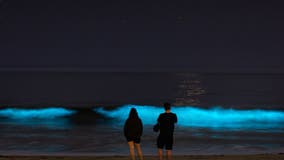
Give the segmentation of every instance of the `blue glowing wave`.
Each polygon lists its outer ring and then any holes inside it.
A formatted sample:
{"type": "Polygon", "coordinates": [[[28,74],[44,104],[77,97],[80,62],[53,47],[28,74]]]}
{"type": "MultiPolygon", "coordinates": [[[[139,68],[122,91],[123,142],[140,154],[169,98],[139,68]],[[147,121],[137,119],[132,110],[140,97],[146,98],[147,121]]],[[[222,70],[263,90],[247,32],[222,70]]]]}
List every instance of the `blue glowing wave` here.
{"type": "MultiPolygon", "coordinates": [[[[194,107],[186,106],[183,107],[173,107],[172,112],[176,113],[178,117],[178,121],[177,125],[185,127],[194,127],[217,128],[245,129],[266,129],[273,128],[284,129],[284,111],[260,110],[240,110],[219,108],[203,109],[194,107]]],[[[140,117],[145,125],[152,125],[156,123],[158,115],[164,111],[163,107],[149,106],[125,105],[120,107],[113,110],[106,110],[103,108],[95,108],[94,110],[99,113],[109,118],[113,118],[122,125],[128,116],[129,112],[132,107],[136,108],[140,117]]]]}
{"type": "Polygon", "coordinates": [[[68,109],[60,108],[52,108],[30,109],[24,109],[12,108],[9,108],[5,109],[0,109],[0,118],[4,118],[5,119],[1,119],[0,124],[5,124],[18,126],[33,127],[42,127],[52,129],[66,129],[71,128],[72,125],[69,120],[66,116],[70,116],[76,113],[76,111],[68,109]]]}
{"type": "Polygon", "coordinates": [[[52,119],[67,116],[71,116],[69,115],[75,114],[75,111],[69,109],[59,108],[50,108],[32,109],[24,109],[12,108],[8,108],[6,109],[0,109],[0,117],[2,117],[14,119],[52,119]]]}

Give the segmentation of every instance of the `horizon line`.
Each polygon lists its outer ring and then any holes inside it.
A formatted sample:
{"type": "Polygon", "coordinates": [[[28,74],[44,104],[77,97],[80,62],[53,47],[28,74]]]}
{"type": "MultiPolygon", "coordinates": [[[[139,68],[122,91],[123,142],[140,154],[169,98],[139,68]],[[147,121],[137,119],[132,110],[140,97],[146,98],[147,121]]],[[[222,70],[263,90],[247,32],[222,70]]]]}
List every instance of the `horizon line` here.
{"type": "Polygon", "coordinates": [[[213,67],[196,67],[188,68],[190,67],[185,68],[177,67],[127,67],[96,67],[98,68],[92,67],[40,67],[0,67],[0,72],[182,72],[203,73],[269,73],[274,74],[272,73],[279,74],[284,73],[284,68],[280,67],[261,68],[257,67],[258,68],[252,67],[235,68],[213,67]]]}

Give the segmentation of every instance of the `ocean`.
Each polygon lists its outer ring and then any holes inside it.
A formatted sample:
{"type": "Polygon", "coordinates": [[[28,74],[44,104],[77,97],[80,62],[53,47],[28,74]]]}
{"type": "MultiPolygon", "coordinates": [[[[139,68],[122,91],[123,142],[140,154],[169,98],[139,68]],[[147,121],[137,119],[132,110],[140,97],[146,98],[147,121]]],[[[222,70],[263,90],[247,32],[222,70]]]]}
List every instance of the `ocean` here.
{"type": "Polygon", "coordinates": [[[122,131],[124,122],[128,115],[130,108],[136,108],[141,119],[144,127],[141,145],[143,153],[147,155],[155,155],[157,133],[153,132],[152,128],[159,114],[163,112],[163,102],[170,102],[172,106],[172,111],[178,115],[178,122],[175,128],[175,140],[173,154],[185,155],[204,154],[229,154],[284,153],[284,101],[282,97],[284,89],[284,74],[242,73],[196,73],[152,72],[124,72],[120,73],[102,72],[68,72],[64,73],[58,72],[1,72],[0,86],[2,91],[0,99],[1,106],[0,111],[0,155],[39,155],[128,155],[128,146],[122,131]]]}

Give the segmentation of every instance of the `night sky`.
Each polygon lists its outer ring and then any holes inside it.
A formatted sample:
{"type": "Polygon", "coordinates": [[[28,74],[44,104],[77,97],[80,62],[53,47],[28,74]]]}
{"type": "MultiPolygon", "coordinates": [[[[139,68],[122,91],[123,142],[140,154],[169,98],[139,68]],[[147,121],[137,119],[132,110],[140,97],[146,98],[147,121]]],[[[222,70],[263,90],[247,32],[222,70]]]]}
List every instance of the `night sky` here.
{"type": "Polygon", "coordinates": [[[72,70],[111,71],[184,71],[219,72],[284,72],[283,56],[284,32],[284,8],[281,1],[217,1],[213,0],[201,1],[180,0],[176,1],[129,1],[107,0],[100,1],[40,0],[0,0],[0,71],[9,71],[50,70],[55,71],[72,70]]]}
{"type": "MultiPolygon", "coordinates": [[[[162,96],[156,99],[155,95],[171,93],[171,89],[162,90],[169,83],[175,83],[170,79],[163,83],[157,78],[150,79],[141,75],[137,77],[128,78],[116,73],[127,72],[137,73],[144,72],[156,73],[159,71],[208,73],[284,73],[284,38],[284,5],[279,1],[244,1],[218,0],[194,1],[188,0],[168,1],[148,1],[94,0],[90,1],[52,0],[0,0],[0,88],[1,92],[0,105],[20,104],[93,104],[99,101],[108,102],[115,96],[114,103],[148,102],[151,98],[161,102],[165,100],[162,96]],[[98,78],[98,73],[103,74],[116,72],[114,78],[110,75],[98,78]],[[136,91],[138,83],[143,91],[136,91]],[[146,87],[151,85],[157,87],[155,89],[146,87]]],[[[279,88],[278,83],[274,85],[267,80],[270,83],[259,83],[259,88],[266,85],[269,91],[263,93],[273,93],[272,89],[279,88]]],[[[236,89],[242,87],[241,83],[236,89]]],[[[277,90],[282,91],[281,87],[277,90]]]]}

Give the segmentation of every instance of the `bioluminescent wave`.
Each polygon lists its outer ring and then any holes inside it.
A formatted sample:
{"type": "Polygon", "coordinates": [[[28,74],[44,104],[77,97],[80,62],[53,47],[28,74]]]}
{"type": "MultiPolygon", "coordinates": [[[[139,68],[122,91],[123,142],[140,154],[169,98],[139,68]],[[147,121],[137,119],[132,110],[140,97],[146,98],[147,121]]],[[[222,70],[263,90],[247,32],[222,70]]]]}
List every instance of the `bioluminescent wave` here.
{"type": "MultiPolygon", "coordinates": [[[[187,106],[181,107],[173,107],[172,112],[176,113],[178,117],[178,123],[177,125],[185,127],[191,127],[214,128],[241,129],[277,129],[284,130],[284,111],[262,110],[258,109],[250,110],[240,110],[219,108],[204,109],[195,107],[187,106]]],[[[140,117],[145,125],[152,125],[156,123],[158,115],[164,111],[163,107],[149,106],[125,105],[113,110],[106,110],[103,108],[95,108],[94,110],[99,113],[107,117],[112,118],[119,122],[122,125],[128,116],[129,112],[132,107],[136,108],[140,117]]]]}
{"type": "Polygon", "coordinates": [[[59,108],[50,108],[32,109],[24,109],[12,108],[8,108],[6,109],[1,109],[0,112],[0,117],[2,117],[14,119],[52,119],[67,116],[69,116],[75,113],[75,111],[69,109],[59,108]]]}
{"type": "Polygon", "coordinates": [[[52,129],[66,129],[71,127],[71,124],[69,120],[66,116],[70,116],[76,113],[76,111],[68,109],[60,108],[52,108],[30,109],[25,109],[11,108],[7,108],[5,109],[0,109],[0,118],[2,118],[0,122],[0,124],[12,125],[19,126],[40,127],[42,127],[52,129]]]}

